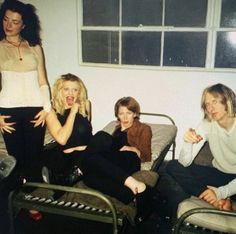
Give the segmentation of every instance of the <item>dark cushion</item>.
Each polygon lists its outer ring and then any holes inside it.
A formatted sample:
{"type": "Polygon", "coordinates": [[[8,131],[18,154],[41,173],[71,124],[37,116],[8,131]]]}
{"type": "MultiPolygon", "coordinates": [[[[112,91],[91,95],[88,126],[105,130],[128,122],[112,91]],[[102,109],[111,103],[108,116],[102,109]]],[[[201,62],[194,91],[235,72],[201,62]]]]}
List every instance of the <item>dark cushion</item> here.
{"type": "Polygon", "coordinates": [[[209,166],[213,167],[212,166],[212,161],[213,157],[209,147],[209,143],[207,141],[203,146],[194,160],[194,163],[198,165],[209,166]]]}

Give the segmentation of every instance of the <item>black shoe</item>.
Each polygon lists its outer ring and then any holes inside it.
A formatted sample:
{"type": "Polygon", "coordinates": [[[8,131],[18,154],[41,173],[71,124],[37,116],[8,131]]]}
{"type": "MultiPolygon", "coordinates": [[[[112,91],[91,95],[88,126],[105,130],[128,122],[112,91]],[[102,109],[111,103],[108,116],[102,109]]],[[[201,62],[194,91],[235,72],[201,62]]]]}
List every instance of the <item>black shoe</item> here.
{"type": "Polygon", "coordinates": [[[45,166],[42,169],[42,173],[43,181],[46,183],[61,185],[70,186],[74,185],[77,181],[78,182],[81,177],[81,174],[79,174],[78,169],[76,166],[67,172],[61,173],[53,173],[52,170],[51,170],[45,166]]]}
{"type": "Polygon", "coordinates": [[[77,182],[82,178],[82,174],[79,172],[81,172],[77,166],[75,166],[70,170],[69,171],[69,172],[64,174],[63,176],[62,174],[62,177],[64,185],[72,186],[73,185],[77,182]]]}
{"type": "Polygon", "coordinates": [[[136,200],[137,210],[137,214],[135,219],[136,223],[139,223],[145,220],[150,216],[154,209],[153,208],[153,201],[154,192],[152,187],[146,186],[146,189],[141,193],[136,194],[136,200]]]}

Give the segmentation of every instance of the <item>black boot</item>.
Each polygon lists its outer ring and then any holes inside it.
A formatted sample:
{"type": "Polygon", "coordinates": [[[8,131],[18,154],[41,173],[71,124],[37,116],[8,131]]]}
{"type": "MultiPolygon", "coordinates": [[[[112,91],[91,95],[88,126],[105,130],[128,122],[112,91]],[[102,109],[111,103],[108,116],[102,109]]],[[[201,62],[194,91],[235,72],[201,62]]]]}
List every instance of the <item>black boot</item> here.
{"type": "Polygon", "coordinates": [[[136,194],[136,198],[137,214],[135,219],[136,223],[139,223],[145,220],[150,216],[154,209],[153,207],[154,199],[153,200],[154,192],[152,187],[147,186],[145,190],[141,193],[136,194]]]}
{"type": "Polygon", "coordinates": [[[64,174],[59,177],[61,177],[61,181],[62,181],[64,185],[71,186],[72,186],[80,180],[82,179],[82,174],[79,168],[75,165],[74,167],[67,172],[63,173],[64,174]]]}

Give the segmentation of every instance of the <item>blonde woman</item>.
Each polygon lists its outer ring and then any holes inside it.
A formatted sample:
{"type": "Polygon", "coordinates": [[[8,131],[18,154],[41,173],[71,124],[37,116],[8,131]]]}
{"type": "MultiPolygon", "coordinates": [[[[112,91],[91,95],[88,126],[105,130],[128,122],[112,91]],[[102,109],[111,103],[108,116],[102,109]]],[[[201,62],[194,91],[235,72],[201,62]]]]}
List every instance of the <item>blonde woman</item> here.
{"type": "MultiPolygon", "coordinates": [[[[69,154],[77,153],[76,158],[80,152],[85,149],[92,136],[92,128],[90,122],[90,103],[87,97],[86,89],[80,78],[72,74],[66,74],[59,77],[56,81],[53,87],[53,109],[48,114],[46,120],[47,127],[49,132],[55,140],[56,142],[54,147],[48,150],[43,151],[44,164],[53,171],[53,174],[66,180],[70,178],[64,176],[65,173],[73,168],[73,162],[74,158],[69,154]]],[[[58,183],[66,184],[70,182],[67,181],[61,181],[57,178],[58,183]]],[[[44,173],[46,168],[44,166],[44,173]]]]}

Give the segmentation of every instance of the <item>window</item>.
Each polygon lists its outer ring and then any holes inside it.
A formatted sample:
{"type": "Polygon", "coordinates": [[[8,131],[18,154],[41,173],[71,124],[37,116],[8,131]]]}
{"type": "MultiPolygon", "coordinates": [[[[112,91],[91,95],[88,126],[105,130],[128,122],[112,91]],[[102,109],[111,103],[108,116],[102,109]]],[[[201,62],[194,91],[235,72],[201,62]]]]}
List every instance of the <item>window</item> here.
{"type": "Polygon", "coordinates": [[[118,64],[118,32],[102,31],[83,31],[82,34],[82,41],[83,47],[82,46],[83,61],[85,62],[102,63],[107,63],[118,64]]]}
{"type": "Polygon", "coordinates": [[[234,0],[222,0],[221,16],[220,21],[220,27],[217,31],[216,55],[215,58],[215,67],[222,68],[236,68],[236,1],[234,0]]]}
{"type": "Polygon", "coordinates": [[[236,69],[236,0],[128,0],[78,0],[79,20],[80,58],[82,64],[99,64],[104,65],[109,64],[115,66],[138,66],[153,67],[163,69],[173,68],[192,69],[236,69]]]}
{"type": "Polygon", "coordinates": [[[122,64],[144,65],[160,65],[160,54],[161,34],[158,32],[144,32],[146,33],[138,32],[131,32],[127,31],[122,33],[122,64]]]}

